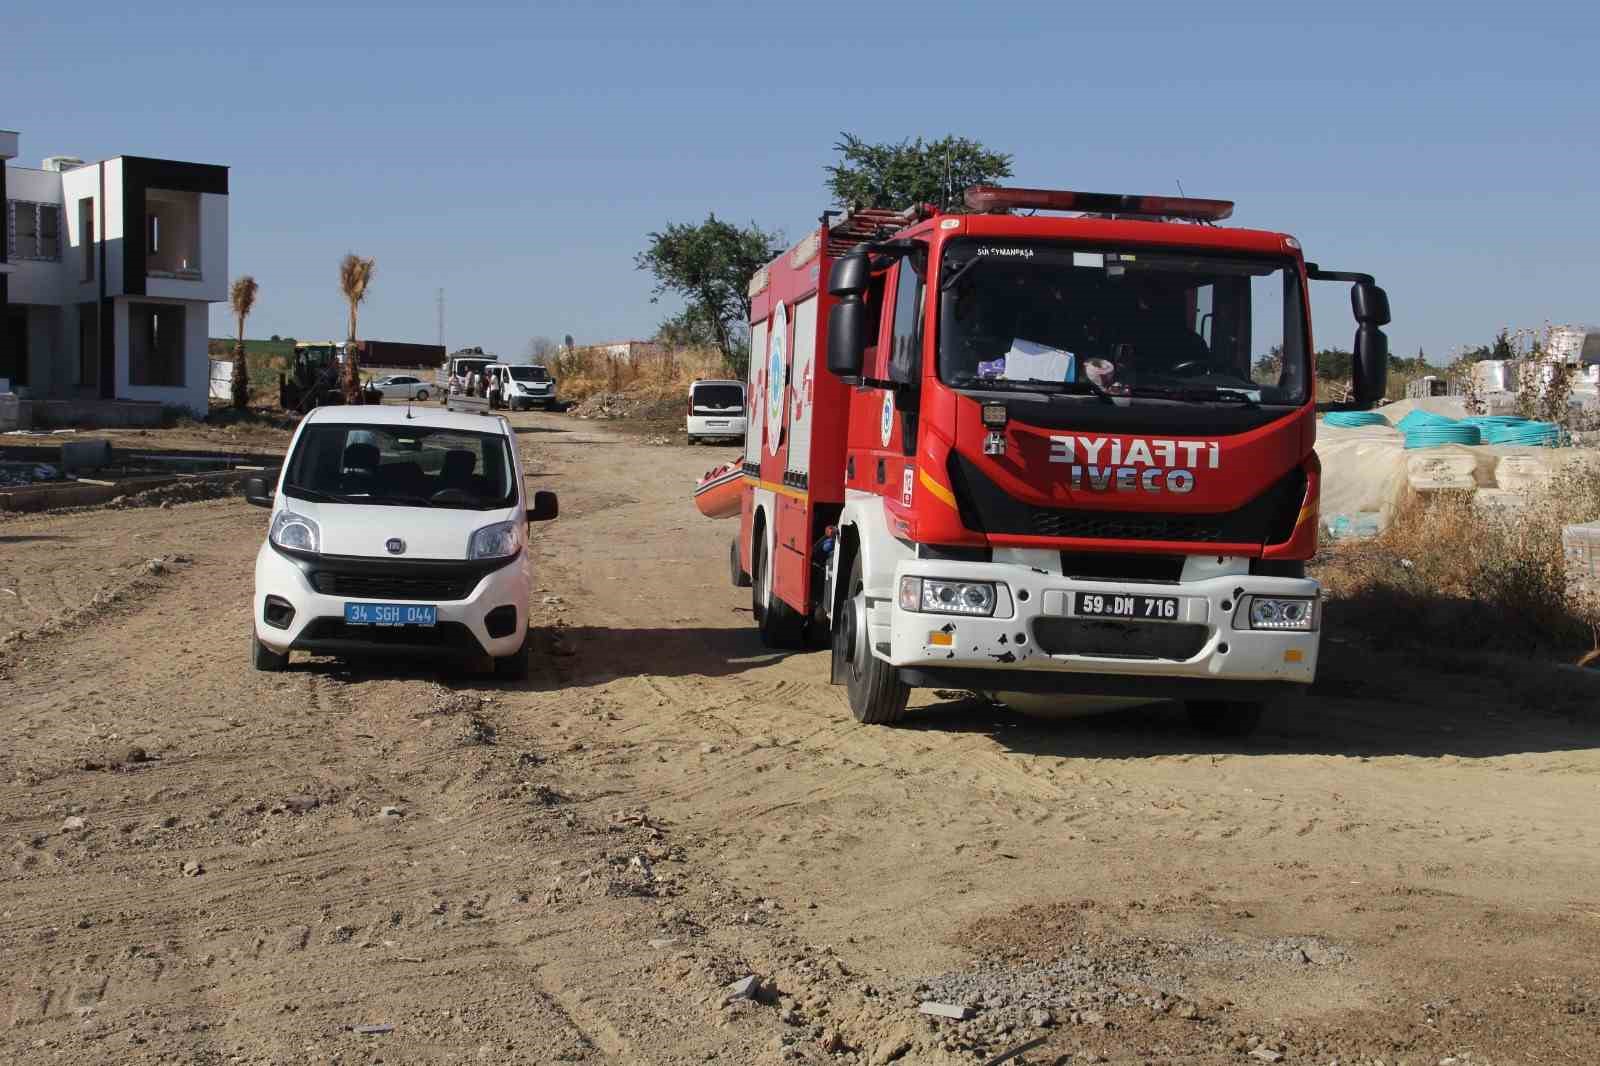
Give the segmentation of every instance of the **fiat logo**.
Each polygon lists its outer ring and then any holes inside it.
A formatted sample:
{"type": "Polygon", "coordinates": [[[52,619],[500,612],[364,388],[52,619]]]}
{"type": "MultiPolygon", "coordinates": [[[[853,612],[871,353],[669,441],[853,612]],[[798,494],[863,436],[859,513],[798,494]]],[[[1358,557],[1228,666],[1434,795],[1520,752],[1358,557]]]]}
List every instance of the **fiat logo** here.
{"type": "Polygon", "coordinates": [[[386,550],[391,554],[402,554],[406,549],[405,541],[399,538],[391,538],[386,541],[386,550]]]}

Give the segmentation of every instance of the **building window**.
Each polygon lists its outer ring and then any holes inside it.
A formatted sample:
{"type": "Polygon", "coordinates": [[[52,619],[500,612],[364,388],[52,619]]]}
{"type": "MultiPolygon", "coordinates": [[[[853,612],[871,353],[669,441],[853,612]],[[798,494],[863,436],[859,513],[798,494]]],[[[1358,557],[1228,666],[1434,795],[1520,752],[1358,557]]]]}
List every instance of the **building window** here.
{"type": "Polygon", "coordinates": [[[24,260],[60,260],[60,206],[56,205],[11,199],[8,203],[9,258],[24,260]]]}
{"type": "Polygon", "coordinates": [[[29,385],[29,325],[27,312],[25,308],[0,306],[0,343],[0,379],[7,379],[13,387],[29,385]]]}
{"type": "Polygon", "coordinates": [[[198,194],[151,188],[146,191],[145,246],[147,275],[197,281],[200,277],[200,198],[198,194]]]}
{"type": "Polygon", "coordinates": [[[181,387],[184,383],[184,358],[185,308],[181,305],[168,305],[135,303],[129,305],[130,343],[130,385],[138,386],[181,387]]]}
{"type": "Polygon", "coordinates": [[[81,282],[91,282],[95,280],[95,202],[93,198],[83,198],[78,201],[80,243],[81,255],[81,282]]]}
{"type": "Polygon", "coordinates": [[[78,305],[78,385],[92,387],[98,385],[100,358],[100,309],[98,303],[85,302],[78,305]]]}

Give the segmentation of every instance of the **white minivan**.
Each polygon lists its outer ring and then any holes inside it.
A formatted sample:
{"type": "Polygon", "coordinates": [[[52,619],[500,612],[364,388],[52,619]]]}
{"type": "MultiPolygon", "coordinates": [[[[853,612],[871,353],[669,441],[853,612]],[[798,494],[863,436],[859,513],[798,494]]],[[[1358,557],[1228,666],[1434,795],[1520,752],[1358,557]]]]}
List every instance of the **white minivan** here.
{"type": "Polygon", "coordinates": [[[496,675],[511,679],[525,678],[529,597],[533,584],[526,525],[557,517],[557,496],[541,491],[528,503],[513,430],[505,419],[395,406],[318,407],[301,419],[274,489],[265,477],[246,480],[245,494],[251,503],[272,509],[268,535],[256,558],[251,660],[257,670],[282,670],[294,651],[349,657],[388,654],[427,660],[493,660],[496,675]]]}
{"type": "Polygon", "coordinates": [[[688,443],[715,438],[742,439],[746,433],[747,423],[745,385],[738,380],[695,380],[689,387],[689,406],[686,429],[688,443]]]}

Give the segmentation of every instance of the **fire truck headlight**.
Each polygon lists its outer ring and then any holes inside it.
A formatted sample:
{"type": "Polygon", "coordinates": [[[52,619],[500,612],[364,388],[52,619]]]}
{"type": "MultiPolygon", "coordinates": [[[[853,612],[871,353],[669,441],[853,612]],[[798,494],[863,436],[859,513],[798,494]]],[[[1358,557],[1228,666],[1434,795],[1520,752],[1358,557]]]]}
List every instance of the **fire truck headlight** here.
{"type": "Polygon", "coordinates": [[[910,611],[988,617],[995,614],[997,600],[996,587],[993,583],[956,581],[906,576],[901,578],[899,589],[899,602],[902,609],[910,611]]]}
{"type": "Polygon", "coordinates": [[[1317,600],[1309,598],[1256,597],[1251,597],[1240,607],[1247,618],[1249,629],[1306,632],[1315,631],[1317,620],[1317,600]]]}

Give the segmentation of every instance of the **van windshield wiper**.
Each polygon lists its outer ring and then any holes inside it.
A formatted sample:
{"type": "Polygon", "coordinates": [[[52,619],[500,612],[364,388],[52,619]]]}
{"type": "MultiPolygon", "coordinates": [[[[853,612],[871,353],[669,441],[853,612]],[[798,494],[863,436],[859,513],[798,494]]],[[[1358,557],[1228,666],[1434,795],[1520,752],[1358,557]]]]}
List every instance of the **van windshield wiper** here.
{"type": "Polygon", "coordinates": [[[349,503],[366,502],[357,500],[351,497],[293,484],[286,484],[284,488],[285,494],[315,502],[349,503]]]}

